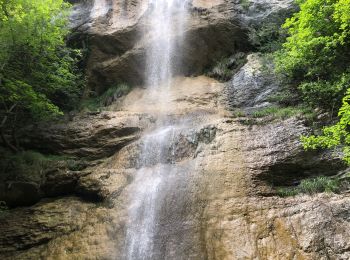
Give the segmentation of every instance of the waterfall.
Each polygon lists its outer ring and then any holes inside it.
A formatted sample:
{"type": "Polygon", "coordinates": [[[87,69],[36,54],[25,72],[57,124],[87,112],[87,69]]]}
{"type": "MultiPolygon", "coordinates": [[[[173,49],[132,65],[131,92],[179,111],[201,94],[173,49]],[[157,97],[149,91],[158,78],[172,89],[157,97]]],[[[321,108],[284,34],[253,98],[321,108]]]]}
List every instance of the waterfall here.
{"type": "Polygon", "coordinates": [[[157,87],[165,83],[170,83],[174,66],[173,58],[176,56],[176,51],[182,51],[176,48],[174,40],[176,36],[181,38],[183,33],[186,2],[183,0],[154,0],[149,4],[152,11],[151,18],[149,22],[151,32],[152,42],[150,47],[147,51],[147,60],[146,81],[148,86],[157,87]]]}
{"type": "MultiPolygon", "coordinates": [[[[171,185],[175,185],[181,174],[171,166],[175,162],[174,141],[174,135],[184,127],[184,125],[170,123],[166,118],[165,110],[159,111],[156,129],[142,138],[142,146],[139,157],[139,169],[136,174],[131,195],[127,222],[125,259],[132,260],[144,260],[163,259],[155,242],[159,233],[162,232],[159,221],[161,211],[172,211],[173,204],[165,205],[166,193],[170,191],[168,195],[171,196],[171,185]]],[[[172,82],[173,75],[180,58],[181,46],[184,39],[184,34],[186,15],[186,0],[151,0],[149,4],[149,12],[144,33],[144,38],[151,42],[146,52],[146,63],[145,80],[147,87],[147,94],[152,96],[152,99],[157,100],[158,106],[166,108],[169,98],[167,94],[172,82]]]]}

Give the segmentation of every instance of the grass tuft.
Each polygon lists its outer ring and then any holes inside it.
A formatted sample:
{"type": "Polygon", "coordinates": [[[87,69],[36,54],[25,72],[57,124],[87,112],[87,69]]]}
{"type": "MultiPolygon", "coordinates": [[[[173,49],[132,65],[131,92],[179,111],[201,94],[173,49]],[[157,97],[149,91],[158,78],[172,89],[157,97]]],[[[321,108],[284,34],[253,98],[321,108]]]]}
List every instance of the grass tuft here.
{"type": "Polygon", "coordinates": [[[306,179],[302,180],[298,187],[281,187],[277,189],[277,195],[281,197],[285,197],[294,196],[300,194],[307,194],[311,195],[324,192],[331,193],[339,193],[340,191],[341,183],[340,179],[323,176],[318,176],[320,177],[306,179]]]}
{"type": "Polygon", "coordinates": [[[123,96],[128,94],[130,92],[131,88],[129,85],[125,84],[118,84],[107,89],[101,96],[97,97],[89,98],[81,101],[80,108],[80,110],[87,110],[93,112],[99,111],[104,107],[106,107],[110,105],[114,102],[119,98],[123,96]]]}
{"type": "Polygon", "coordinates": [[[296,107],[280,107],[274,106],[272,107],[268,107],[254,112],[252,116],[254,118],[261,118],[269,116],[274,118],[275,119],[285,119],[298,115],[302,115],[306,118],[314,118],[314,113],[310,108],[298,106],[296,107]]]}

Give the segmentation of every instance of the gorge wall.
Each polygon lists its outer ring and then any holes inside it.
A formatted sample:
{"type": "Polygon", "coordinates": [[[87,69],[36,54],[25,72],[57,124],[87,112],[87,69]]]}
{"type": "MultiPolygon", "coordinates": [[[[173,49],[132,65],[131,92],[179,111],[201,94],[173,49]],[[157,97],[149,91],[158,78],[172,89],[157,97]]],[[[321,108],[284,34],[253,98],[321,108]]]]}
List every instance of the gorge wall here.
{"type": "MultiPolygon", "coordinates": [[[[149,95],[144,85],[147,50],[155,39],[141,32],[147,31],[150,8],[148,1],[97,0],[93,1],[76,1],[72,16],[73,40],[79,42],[89,41],[90,54],[87,66],[89,90],[100,93],[115,83],[125,82],[135,87],[128,95],[121,97],[104,111],[77,115],[63,123],[34,126],[25,133],[27,146],[44,152],[74,156],[86,160],[86,165],[81,169],[56,168],[47,172],[39,182],[25,182],[35,188],[38,194],[37,203],[31,206],[14,208],[0,216],[0,254],[3,259],[268,259],[350,259],[350,198],[348,194],[300,195],[288,198],[277,197],[274,186],[317,175],[333,175],[345,169],[340,159],[334,158],[330,152],[304,152],[298,138],[309,131],[302,117],[273,120],[261,123],[246,123],[250,119],[244,115],[234,115],[235,108],[248,112],[258,108],[272,105],[268,98],[281,88],[274,75],[266,72],[261,55],[253,53],[247,35],[248,29],[294,9],[291,0],[268,1],[258,0],[249,1],[249,7],[238,0],[193,0],[189,6],[189,19],[185,30],[186,40],[181,44],[181,34],[170,35],[179,52],[173,54],[172,59],[185,65],[175,70],[167,90],[166,105],[161,103],[158,96],[149,95]],[[155,207],[158,215],[156,226],[152,227],[152,256],[141,258],[133,253],[131,258],[125,254],[128,232],[146,231],[143,226],[148,225],[130,217],[130,210],[140,207],[138,200],[143,205],[155,207]],[[245,53],[246,61],[228,82],[222,83],[203,74],[222,57],[233,57],[238,53],[245,53]],[[139,160],[144,147],[149,156],[146,161],[139,160]],[[151,190],[157,186],[157,197],[151,190]],[[137,194],[136,203],[129,203],[137,194]],[[148,199],[152,199],[154,204],[147,204],[148,199]]],[[[28,195],[20,179],[3,184],[2,192],[28,195]]],[[[141,212],[148,214],[149,207],[141,212]]]]}

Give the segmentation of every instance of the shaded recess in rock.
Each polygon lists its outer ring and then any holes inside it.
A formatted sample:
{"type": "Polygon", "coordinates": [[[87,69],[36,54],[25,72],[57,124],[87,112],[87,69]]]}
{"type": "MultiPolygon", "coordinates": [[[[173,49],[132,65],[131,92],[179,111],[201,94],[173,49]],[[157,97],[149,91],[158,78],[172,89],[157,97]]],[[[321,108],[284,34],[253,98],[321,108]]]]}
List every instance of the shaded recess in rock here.
{"type": "Polygon", "coordinates": [[[308,133],[309,131],[302,120],[296,117],[293,117],[285,120],[270,123],[265,125],[256,125],[251,127],[246,133],[244,148],[246,155],[245,162],[250,170],[253,180],[259,188],[255,193],[262,194],[271,194],[271,186],[286,186],[291,185],[305,178],[323,175],[329,176],[337,174],[340,171],[347,168],[341,158],[341,154],[337,154],[333,151],[325,151],[321,152],[315,151],[305,151],[302,146],[300,140],[300,136],[308,133]],[[265,185],[267,189],[260,189],[265,185]]]}
{"type": "Polygon", "coordinates": [[[53,161],[48,165],[44,166],[40,169],[37,169],[39,175],[31,176],[30,174],[13,172],[8,176],[5,175],[0,181],[0,201],[4,201],[10,208],[22,206],[27,206],[35,204],[43,198],[50,197],[64,196],[67,195],[74,194],[78,179],[82,175],[81,171],[71,171],[66,161],[59,161],[55,162],[53,161]]]}
{"type": "Polygon", "coordinates": [[[346,169],[347,167],[343,160],[339,157],[334,158],[334,151],[327,151],[325,152],[301,152],[297,155],[288,157],[281,161],[276,162],[265,169],[263,169],[263,173],[258,177],[276,186],[292,186],[297,184],[303,179],[319,176],[332,176],[337,174],[341,171],[346,169]]]}

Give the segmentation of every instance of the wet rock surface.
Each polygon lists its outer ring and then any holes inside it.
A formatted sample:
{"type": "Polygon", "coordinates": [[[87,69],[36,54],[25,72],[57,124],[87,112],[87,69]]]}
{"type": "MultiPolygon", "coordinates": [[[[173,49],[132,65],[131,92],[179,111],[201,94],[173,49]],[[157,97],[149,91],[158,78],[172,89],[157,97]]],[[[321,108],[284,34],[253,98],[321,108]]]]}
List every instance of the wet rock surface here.
{"type": "MultiPolygon", "coordinates": [[[[320,174],[334,174],[341,168],[339,160],[314,154],[306,155],[299,142],[299,135],[307,130],[301,119],[293,118],[264,125],[247,126],[241,123],[239,118],[232,118],[220,103],[220,96],[213,93],[224,90],[224,84],[215,83],[215,87],[208,91],[218,98],[217,103],[207,102],[208,88],[196,89],[196,100],[181,99],[181,87],[173,95],[179,95],[174,102],[181,102],[182,111],[193,111],[192,115],[198,115],[197,110],[202,111],[204,106],[209,106],[202,117],[193,117],[193,128],[172,133],[175,139],[170,138],[178,151],[178,160],[155,162],[142,169],[138,168],[139,155],[145,136],[124,146],[112,156],[84,169],[76,180],[75,193],[92,201],[87,203],[76,198],[59,198],[43,201],[31,207],[10,210],[2,216],[6,221],[0,223],[1,232],[0,251],[5,259],[36,259],[40,257],[47,259],[88,259],[92,256],[98,259],[124,259],[126,224],[129,220],[129,200],[138,184],[140,169],[144,175],[167,171],[166,177],[158,188],[161,192],[157,198],[159,221],[154,242],[155,249],[153,259],[208,259],[315,259],[331,258],[346,259],[349,253],[348,249],[350,201],[348,195],[334,195],[300,196],[285,199],[271,196],[273,189],[270,179],[271,173],[275,181],[286,182],[293,176],[310,176],[320,174]]],[[[191,79],[192,85],[214,83],[211,79],[200,77],[191,79]]],[[[175,110],[170,110],[169,117],[174,123],[180,115],[172,114],[175,110]]],[[[131,102],[127,102],[122,107],[126,110],[131,102]]],[[[135,93],[130,93],[130,99],[135,100],[135,93]]],[[[135,113],[137,107],[128,107],[135,113]]],[[[146,98],[138,93],[137,98],[146,98]]],[[[152,132],[152,123],[147,131],[152,132]]],[[[176,87],[182,86],[178,80],[176,87]]],[[[151,184],[144,183],[146,189],[151,184]]],[[[66,180],[64,175],[59,178],[66,180]]]]}

